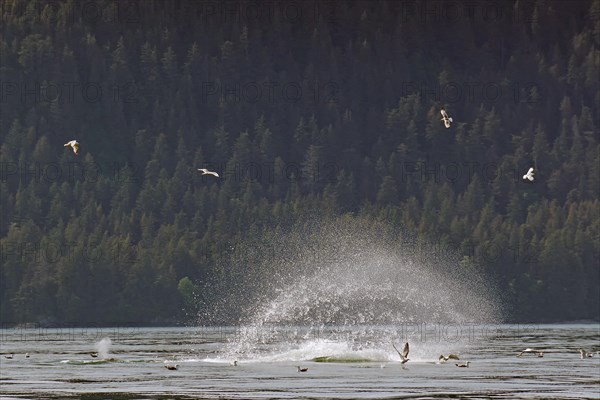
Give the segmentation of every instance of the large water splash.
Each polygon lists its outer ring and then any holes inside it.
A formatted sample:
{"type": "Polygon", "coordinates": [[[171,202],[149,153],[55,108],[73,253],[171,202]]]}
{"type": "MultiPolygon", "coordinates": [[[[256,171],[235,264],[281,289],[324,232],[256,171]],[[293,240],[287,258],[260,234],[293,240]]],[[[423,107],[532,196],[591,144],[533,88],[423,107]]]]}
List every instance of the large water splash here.
{"type": "Polygon", "coordinates": [[[228,346],[227,357],[263,358],[265,350],[271,360],[283,356],[294,360],[301,354],[310,358],[337,354],[341,357],[375,359],[389,357],[390,342],[412,339],[440,326],[498,322],[502,315],[493,288],[475,268],[462,265],[453,253],[430,244],[416,243],[391,230],[384,224],[353,218],[344,218],[335,221],[310,223],[286,233],[276,232],[257,241],[249,241],[238,245],[228,265],[230,271],[243,271],[242,275],[229,282],[229,294],[221,299],[221,309],[238,310],[240,330],[228,346]],[[384,347],[386,356],[374,357],[384,347]],[[328,342],[328,352],[321,347],[328,342]]]}

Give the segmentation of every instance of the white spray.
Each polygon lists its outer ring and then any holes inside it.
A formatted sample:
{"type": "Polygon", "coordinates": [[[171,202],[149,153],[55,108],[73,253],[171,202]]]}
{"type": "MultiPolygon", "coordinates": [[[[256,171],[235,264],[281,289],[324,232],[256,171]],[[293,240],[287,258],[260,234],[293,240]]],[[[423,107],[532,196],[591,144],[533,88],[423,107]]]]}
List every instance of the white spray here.
{"type": "Polygon", "coordinates": [[[110,338],[106,337],[99,341],[99,342],[95,343],[95,347],[98,353],[100,359],[108,359],[109,357],[109,350],[112,343],[110,338]]]}

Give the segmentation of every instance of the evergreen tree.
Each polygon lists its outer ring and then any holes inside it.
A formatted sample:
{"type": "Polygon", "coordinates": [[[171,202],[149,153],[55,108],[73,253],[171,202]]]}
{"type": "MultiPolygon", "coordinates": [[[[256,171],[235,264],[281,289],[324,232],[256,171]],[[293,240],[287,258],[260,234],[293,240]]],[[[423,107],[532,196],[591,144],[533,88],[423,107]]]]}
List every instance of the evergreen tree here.
{"type": "MultiPolygon", "coordinates": [[[[116,320],[144,323],[176,321],[215,305],[216,297],[198,288],[221,279],[221,289],[239,288],[240,279],[260,280],[264,273],[248,262],[229,266],[221,243],[236,243],[250,235],[265,243],[319,215],[345,222],[363,217],[409,236],[451,244],[462,254],[464,267],[472,266],[491,247],[503,249],[500,257],[484,266],[510,295],[516,321],[599,318],[600,179],[597,111],[599,107],[597,46],[600,40],[599,2],[508,1],[523,21],[468,19],[456,24],[444,20],[424,30],[416,17],[405,21],[388,2],[334,3],[340,18],[333,27],[322,14],[311,24],[290,24],[275,15],[272,24],[188,23],[203,5],[192,2],[183,8],[155,1],[137,25],[114,20],[92,25],[64,4],[40,4],[35,0],[20,0],[0,9],[0,71],[2,114],[0,121],[0,243],[4,255],[0,267],[0,322],[72,321],[110,323],[116,320]],[[53,243],[68,244],[74,255],[51,263],[31,259],[31,247],[21,254],[16,244],[49,246],[53,243]],[[460,82],[488,82],[488,87],[463,88],[462,98],[452,102],[448,89],[460,82]],[[442,104],[455,120],[447,130],[439,119],[442,104]],[[74,137],[82,144],[78,157],[62,145],[74,137]],[[535,169],[535,182],[523,182],[522,176],[532,164],[535,169]],[[198,168],[216,170],[221,177],[200,176],[198,168]],[[494,87],[502,88],[502,96],[490,100],[494,87]],[[109,254],[102,260],[89,259],[92,254],[109,254]]],[[[271,265],[269,275],[284,274],[279,265],[271,265]]]]}

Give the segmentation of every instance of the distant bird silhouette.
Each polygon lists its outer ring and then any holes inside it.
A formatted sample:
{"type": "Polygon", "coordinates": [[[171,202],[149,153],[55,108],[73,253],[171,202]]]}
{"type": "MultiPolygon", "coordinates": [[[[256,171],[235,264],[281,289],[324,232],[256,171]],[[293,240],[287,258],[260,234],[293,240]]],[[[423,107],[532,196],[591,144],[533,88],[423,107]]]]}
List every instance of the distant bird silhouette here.
{"type": "Polygon", "coordinates": [[[169,370],[177,370],[179,365],[177,364],[173,365],[165,365],[164,367],[169,370]]]}
{"type": "Polygon", "coordinates": [[[308,368],[302,368],[299,366],[297,366],[297,372],[307,372],[308,370],[308,368]]]}
{"type": "Polygon", "coordinates": [[[446,128],[450,128],[451,124],[452,121],[453,123],[453,119],[450,117],[448,115],[443,106],[440,111],[442,116],[441,120],[443,121],[446,128]]]}
{"type": "Polygon", "coordinates": [[[534,181],[534,168],[532,167],[530,167],[528,171],[524,176],[523,174],[523,180],[529,180],[530,182],[534,181]]]}
{"type": "Polygon", "coordinates": [[[79,150],[79,144],[76,140],[72,140],[63,145],[65,146],[63,147],[68,147],[70,146],[73,150],[74,153],[77,157],[79,150]]]}
{"type": "Polygon", "coordinates": [[[440,355],[438,359],[439,362],[444,361],[444,362],[449,360],[450,359],[458,360],[460,359],[458,355],[452,354],[447,355],[449,356],[440,355]]]}
{"type": "Polygon", "coordinates": [[[232,360],[234,361],[230,362],[231,367],[232,366],[236,366],[238,365],[238,361],[236,360],[232,360]]]}
{"type": "Polygon", "coordinates": [[[217,172],[210,171],[206,169],[197,169],[202,172],[202,175],[212,175],[216,177],[220,177],[219,176],[217,172]]]}
{"type": "Polygon", "coordinates": [[[518,354],[517,353],[517,357],[521,357],[522,355],[526,353],[529,354],[535,354],[539,357],[543,357],[543,351],[539,351],[531,348],[525,348],[527,349],[523,350],[518,354]]]}
{"type": "Polygon", "coordinates": [[[409,345],[407,341],[404,345],[402,352],[401,352],[396,348],[394,344],[392,344],[392,345],[399,355],[402,361],[401,362],[402,365],[409,361],[408,355],[409,353],[409,345]]]}
{"type": "Polygon", "coordinates": [[[98,357],[98,353],[90,353],[90,356],[94,358],[97,358],[98,357]]]}
{"type": "Polygon", "coordinates": [[[25,356],[25,358],[29,358],[30,357],[29,353],[26,353],[25,356]]]}
{"type": "Polygon", "coordinates": [[[465,362],[467,363],[456,363],[455,365],[458,367],[468,368],[470,363],[470,361],[465,362]]]}
{"type": "Polygon", "coordinates": [[[5,358],[8,359],[13,359],[14,355],[12,353],[8,355],[5,355],[5,358]]]}

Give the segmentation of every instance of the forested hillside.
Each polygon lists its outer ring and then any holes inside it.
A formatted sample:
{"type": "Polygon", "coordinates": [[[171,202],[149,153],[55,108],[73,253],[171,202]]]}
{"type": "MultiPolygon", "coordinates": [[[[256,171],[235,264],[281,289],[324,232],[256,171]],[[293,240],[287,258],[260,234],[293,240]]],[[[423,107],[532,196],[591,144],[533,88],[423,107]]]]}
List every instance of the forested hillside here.
{"type": "Polygon", "coordinates": [[[492,10],[476,1],[434,2],[388,1],[268,2],[84,1],[11,0],[1,2],[0,45],[1,221],[0,318],[3,323],[183,323],[203,283],[224,272],[217,266],[229,247],[245,235],[290,228],[316,209],[325,217],[368,218],[384,222],[427,242],[458,249],[465,261],[494,276],[511,305],[511,321],[600,320],[600,138],[600,1],[505,1],[492,10]],[[446,130],[439,114],[443,105],[454,122],[446,130]],[[79,156],[62,144],[76,138],[81,146],[79,156]],[[525,183],[521,176],[534,165],[535,181],[525,183]],[[221,177],[201,176],[198,167],[217,171],[221,177]]]}

